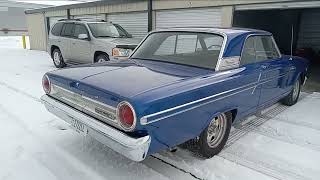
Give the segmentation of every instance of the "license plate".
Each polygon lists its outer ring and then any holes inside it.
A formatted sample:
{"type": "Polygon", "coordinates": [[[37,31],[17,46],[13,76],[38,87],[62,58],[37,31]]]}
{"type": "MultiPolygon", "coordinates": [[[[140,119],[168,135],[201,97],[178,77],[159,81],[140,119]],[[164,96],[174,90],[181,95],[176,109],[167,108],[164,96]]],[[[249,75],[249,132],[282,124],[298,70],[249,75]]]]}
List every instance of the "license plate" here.
{"type": "Polygon", "coordinates": [[[70,124],[73,129],[77,132],[84,136],[86,136],[88,134],[88,130],[86,126],[82,123],[79,121],[75,119],[72,119],[71,123],[70,124]]]}

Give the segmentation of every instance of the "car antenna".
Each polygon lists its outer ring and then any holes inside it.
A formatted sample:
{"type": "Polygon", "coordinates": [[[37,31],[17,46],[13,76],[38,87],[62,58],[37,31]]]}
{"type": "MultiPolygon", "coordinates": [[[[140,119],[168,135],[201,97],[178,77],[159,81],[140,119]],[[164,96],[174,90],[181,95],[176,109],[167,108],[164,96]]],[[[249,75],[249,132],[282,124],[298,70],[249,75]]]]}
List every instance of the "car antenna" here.
{"type": "Polygon", "coordinates": [[[294,27],[292,24],[291,29],[291,42],[290,49],[291,49],[290,56],[291,54],[290,60],[292,60],[293,56],[293,48],[294,34],[294,27]]]}

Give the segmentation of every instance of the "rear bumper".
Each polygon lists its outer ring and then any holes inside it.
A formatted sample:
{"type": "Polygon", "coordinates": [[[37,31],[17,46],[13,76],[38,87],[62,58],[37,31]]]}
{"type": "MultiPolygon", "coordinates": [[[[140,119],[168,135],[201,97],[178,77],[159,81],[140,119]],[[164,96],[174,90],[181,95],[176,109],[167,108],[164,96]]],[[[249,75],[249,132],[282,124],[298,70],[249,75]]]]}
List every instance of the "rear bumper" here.
{"type": "Polygon", "coordinates": [[[151,136],[146,136],[139,138],[134,138],[127,135],[118,130],[103,123],[81,112],[74,109],[47,95],[43,95],[41,98],[42,102],[45,106],[48,111],[70,124],[73,119],[75,119],[81,122],[87,126],[88,130],[88,134],[102,143],[119,153],[134,161],[140,161],[144,160],[148,152],[151,141],[151,136]]]}

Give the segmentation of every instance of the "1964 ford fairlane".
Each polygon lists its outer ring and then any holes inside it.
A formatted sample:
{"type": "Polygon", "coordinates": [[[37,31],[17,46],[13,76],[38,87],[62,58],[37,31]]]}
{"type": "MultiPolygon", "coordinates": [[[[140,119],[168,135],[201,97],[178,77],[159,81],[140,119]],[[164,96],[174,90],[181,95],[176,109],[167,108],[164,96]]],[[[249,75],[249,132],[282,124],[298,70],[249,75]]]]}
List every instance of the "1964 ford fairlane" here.
{"type": "Polygon", "coordinates": [[[84,135],[90,135],[114,150],[135,161],[142,161],[148,155],[176,146],[194,138],[199,148],[199,153],[205,157],[212,157],[221,151],[227,140],[232,123],[256,112],[279,101],[287,105],[292,105],[296,103],[299,97],[301,85],[306,81],[307,60],[297,57],[281,55],[271,33],[259,30],[243,29],[199,28],[176,28],[152,32],[143,40],[130,57],[129,61],[117,62],[109,62],[84,66],[78,66],[46,73],[43,78],[43,87],[46,94],[41,98],[47,109],[54,114],[70,124],[75,130],[84,135]]]}

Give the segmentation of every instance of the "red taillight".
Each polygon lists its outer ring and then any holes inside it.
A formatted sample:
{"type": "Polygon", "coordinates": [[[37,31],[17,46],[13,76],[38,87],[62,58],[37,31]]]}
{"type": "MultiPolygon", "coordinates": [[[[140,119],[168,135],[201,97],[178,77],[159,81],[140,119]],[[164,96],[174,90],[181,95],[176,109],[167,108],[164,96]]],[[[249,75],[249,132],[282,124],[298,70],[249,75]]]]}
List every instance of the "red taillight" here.
{"type": "Polygon", "coordinates": [[[123,102],[118,105],[118,109],[117,116],[118,114],[118,119],[122,128],[127,131],[131,131],[135,126],[136,121],[135,117],[135,113],[132,106],[128,103],[127,102],[123,102]]]}
{"type": "Polygon", "coordinates": [[[44,90],[46,94],[49,94],[51,90],[51,84],[49,79],[47,75],[44,75],[42,79],[42,85],[44,90]]]}

